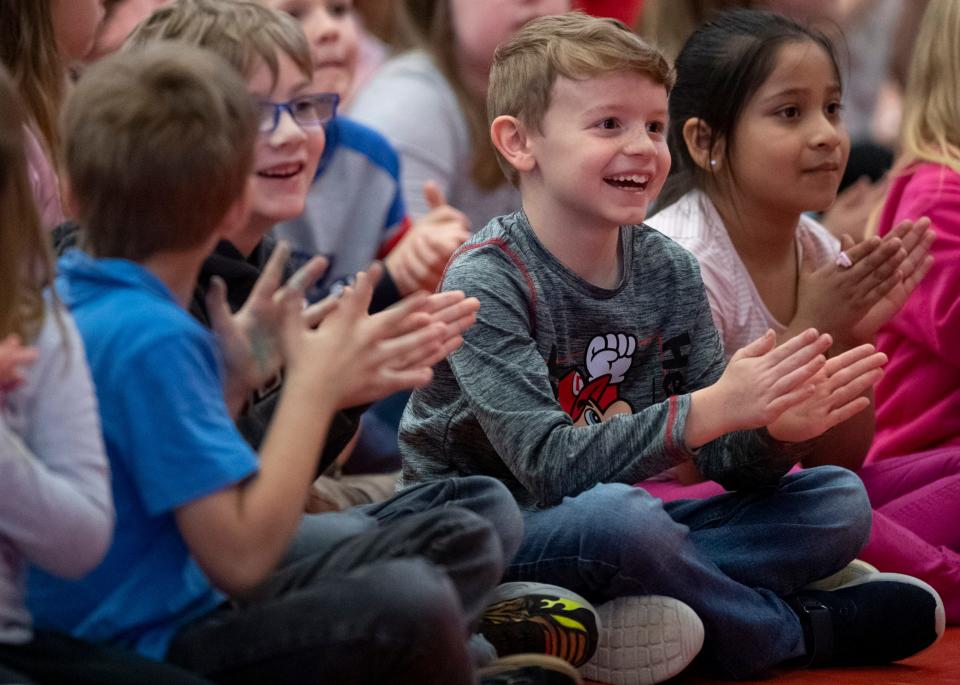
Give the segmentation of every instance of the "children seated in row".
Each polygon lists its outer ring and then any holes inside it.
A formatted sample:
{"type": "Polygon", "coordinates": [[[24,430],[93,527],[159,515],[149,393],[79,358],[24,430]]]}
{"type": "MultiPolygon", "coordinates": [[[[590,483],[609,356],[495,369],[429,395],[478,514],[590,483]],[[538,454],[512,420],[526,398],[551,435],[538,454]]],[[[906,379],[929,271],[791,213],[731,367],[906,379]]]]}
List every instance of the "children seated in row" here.
{"type": "MultiPolygon", "coordinates": [[[[702,664],[718,676],[744,678],[784,663],[872,664],[902,659],[934,643],[944,630],[943,605],[930,586],[903,575],[875,574],[828,593],[804,587],[845,567],[857,554],[869,536],[871,511],[863,486],[851,472],[828,465],[786,474],[818,436],[865,408],[864,393],[876,382],[884,357],[867,344],[825,359],[833,338],[809,328],[779,346],[771,329],[726,360],[695,258],[672,241],[642,223],[671,166],[666,137],[670,68],[662,56],[620,23],[572,14],[531,21],[496,51],[488,98],[491,138],[522,198],[522,211],[495,219],[454,255],[440,289],[463,289],[482,301],[477,323],[464,334],[464,344],[436,367],[432,383],[415,391],[400,424],[405,484],[476,474],[498,477],[509,487],[522,509],[526,532],[508,571],[507,579],[557,583],[598,602],[602,623],[620,627],[583,672],[587,677],[610,682],[658,682],[684,669],[703,643],[702,664]],[[733,492],[709,499],[664,503],[631,484],[680,464],[691,464],[733,492]],[[652,592],[672,600],[637,597],[652,592]]],[[[814,41],[801,41],[810,53],[819,49],[814,41]]]]}
{"type": "MultiPolygon", "coordinates": [[[[81,636],[131,645],[150,657],[169,659],[221,681],[287,680],[308,670],[342,682],[387,679],[466,683],[473,676],[472,660],[485,645],[466,641],[519,538],[517,507],[501,485],[490,479],[458,479],[409,490],[353,516],[299,516],[334,412],[429,379],[431,364],[459,342],[459,332],[471,322],[476,304],[461,294],[419,295],[377,315],[367,315],[374,277],[362,273],[339,300],[325,302],[323,320],[314,332],[318,309],[298,310],[319,263],[314,260],[280,287],[286,245],[277,246],[244,305],[232,315],[223,284],[214,278],[205,305],[225,359],[224,395],[211,394],[221,383],[211,338],[181,310],[195,295],[194,283],[215,244],[245,250],[270,227],[269,218],[300,209],[322,146],[323,94],[312,93],[310,51],[295,21],[253,3],[183,0],[152,16],[133,38],[133,44],[178,41],[182,45],[140,54],[136,49],[94,68],[82,79],[68,109],[68,169],[75,182],[76,210],[89,256],[73,251],[63,259],[65,294],[85,337],[101,404],[118,509],[118,533],[104,563],[78,585],[35,574],[31,593],[40,619],[81,636]],[[280,399],[256,463],[229,418],[282,364],[286,368],[280,399]],[[297,156],[303,168],[298,190],[271,194],[270,179],[249,178],[284,155],[297,156]],[[248,80],[246,87],[221,72],[231,71],[185,45],[192,41],[226,55],[248,80]],[[122,160],[127,194],[102,191],[122,160]],[[446,658],[426,663],[428,637],[446,658]],[[133,321],[120,321],[115,312],[130,308],[133,321]],[[145,368],[136,384],[128,382],[134,368],[145,368]],[[249,112],[248,90],[259,104],[255,114],[249,112]],[[298,648],[288,651],[295,632],[298,648]],[[184,485],[184,471],[196,474],[184,485]]],[[[589,605],[568,608],[596,638],[589,605]]],[[[536,668],[575,678],[569,666],[550,659],[536,668]]]]}
{"type": "MultiPolygon", "coordinates": [[[[336,553],[304,555],[274,572],[300,522],[305,493],[333,411],[430,378],[429,365],[457,335],[432,316],[409,305],[372,317],[365,312],[372,292],[372,275],[361,274],[315,331],[301,320],[302,282],[266,292],[258,310],[236,317],[221,313],[221,346],[184,311],[202,264],[221,236],[246,225],[255,142],[266,120],[254,107],[245,83],[217,57],[185,45],[169,45],[109,58],[86,73],[69,101],[65,118],[67,163],[74,206],[93,257],[74,251],[62,260],[62,294],[77,320],[97,389],[117,511],[117,527],[105,561],[83,579],[69,583],[39,572],[31,579],[31,603],[39,622],[94,640],[125,644],[154,659],[167,659],[230,682],[288,681],[312,671],[345,683],[360,674],[471,682],[462,603],[445,573],[417,553],[420,541],[399,530],[392,535],[408,547],[378,554],[369,539],[365,555],[346,544],[336,553]],[[245,398],[246,385],[272,373],[281,358],[288,374],[279,408],[258,460],[234,428],[228,408],[245,398]],[[424,659],[426,639],[447,657],[424,659]]],[[[496,528],[476,515],[453,507],[413,516],[424,531],[431,520],[471,550],[477,602],[498,581],[503,546],[512,536],[510,509],[496,528]]],[[[309,81],[285,55],[277,55],[275,82],[269,63],[250,63],[250,87],[271,98],[309,81]]],[[[280,126],[297,126],[284,109],[280,126]]]]}
{"type": "Polygon", "coordinates": [[[114,518],[110,479],[95,398],[81,340],[73,320],[53,293],[53,263],[35,204],[28,174],[24,123],[14,86],[4,70],[0,68],[0,340],[0,560],[0,681],[14,685],[49,682],[201,685],[202,680],[173,667],[146,660],[122,649],[93,645],[56,632],[34,628],[26,606],[24,582],[27,563],[58,576],[77,578],[97,566],[109,546],[114,518]]]}

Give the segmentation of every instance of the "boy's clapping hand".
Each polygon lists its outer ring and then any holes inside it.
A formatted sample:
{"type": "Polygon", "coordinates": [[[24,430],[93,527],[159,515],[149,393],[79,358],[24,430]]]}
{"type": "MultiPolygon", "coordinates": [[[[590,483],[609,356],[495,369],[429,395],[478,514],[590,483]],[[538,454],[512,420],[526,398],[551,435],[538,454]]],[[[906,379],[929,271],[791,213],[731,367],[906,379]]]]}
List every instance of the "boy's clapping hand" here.
{"type": "Polygon", "coordinates": [[[279,338],[289,301],[301,309],[305,291],[325,272],[327,262],[322,256],[312,259],[292,276],[286,284],[282,283],[284,267],[290,255],[289,245],[282,241],[275,248],[243,307],[234,314],[228,308],[226,284],[218,277],[212,278],[206,298],[212,328],[216,335],[223,355],[226,372],[225,394],[231,411],[238,411],[246,400],[250,391],[261,386],[276,376],[284,362],[281,343],[279,338]]]}
{"type": "Polygon", "coordinates": [[[787,410],[776,420],[767,426],[772,437],[785,442],[800,442],[817,437],[833,427],[845,421],[869,406],[870,400],[863,394],[879,381],[883,373],[881,368],[887,360],[886,355],[877,351],[873,345],[865,344],[828,359],[823,367],[805,387],[813,386],[814,390],[806,399],[787,410]]]}
{"type": "Polygon", "coordinates": [[[354,284],[347,287],[316,329],[306,327],[299,311],[289,300],[283,338],[288,371],[287,384],[305,383],[333,398],[336,406],[341,408],[365,404],[401,390],[424,385],[432,379],[432,366],[463,342],[460,333],[473,322],[479,303],[475,298],[465,299],[462,292],[450,292],[435,296],[416,294],[373,316],[367,313],[374,286],[382,271],[382,265],[374,264],[369,271],[359,273],[354,284]]]}
{"type": "Polygon", "coordinates": [[[435,183],[429,181],[424,187],[424,197],[432,210],[416,221],[391,252],[385,257],[384,262],[400,293],[406,296],[418,290],[433,291],[439,282],[450,256],[470,235],[470,222],[463,213],[448,205],[443,193],[435,183]]]}
{"type": "Polygon", "coordinates": [[[811,397],[817,389],[811,381],[826,363],[825,354],[832,343],[831,336],[809,329],[778,346],[772,330],[736,352],[730,360],[720,379],[712,385],[694,392],[691,397],[691,407],[687,418],[685,440],[688,447],[696,449],[720,436],[733,431],[767,426],[779,418],[785,411],[811,397]]]}

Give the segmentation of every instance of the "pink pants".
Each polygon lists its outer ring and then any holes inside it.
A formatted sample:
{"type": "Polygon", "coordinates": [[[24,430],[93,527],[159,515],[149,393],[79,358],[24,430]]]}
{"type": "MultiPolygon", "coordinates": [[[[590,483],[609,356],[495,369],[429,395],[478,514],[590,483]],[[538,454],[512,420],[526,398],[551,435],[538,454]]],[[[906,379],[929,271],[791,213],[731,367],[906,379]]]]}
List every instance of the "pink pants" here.
{"type": "MultiPolygon", "coordinates": [[[[903,457],[889,458],[863,467],[859,473],[864,483],[874,510],[872,534],[869,541],[858,557],[884,571],[896,572],[914,576],[930,584],[940,593],[945,606],[947,621],[954,624],[960,623],[960,448],[944,448],[903,457]]],[[[674,481],[646,481],[638,485],[665,502],[680,499],[700,499],[723,493],[723,488],[713,481],[686,486],[674,481]]]]}

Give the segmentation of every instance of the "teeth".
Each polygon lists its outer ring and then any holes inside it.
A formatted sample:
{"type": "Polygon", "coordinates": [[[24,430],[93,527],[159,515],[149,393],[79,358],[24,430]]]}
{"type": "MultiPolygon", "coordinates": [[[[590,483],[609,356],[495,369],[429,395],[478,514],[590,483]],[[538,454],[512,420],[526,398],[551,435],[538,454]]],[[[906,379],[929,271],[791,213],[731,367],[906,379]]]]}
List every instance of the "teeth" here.
{"type": "Polygon", "coordinates": [[[259,173],[268,176],[289,176],[297,173],[300,169],[301,165],[298,163],[292,164],[274,167],[265,170],[259,173]]]}
{"type": "Polygon", "coordinates": [[[611,177],[611,180],[619,182],[631,182],[637,184],[646,184],[649,180],[649,175],[643,175],[635,174],[630,176],[624,175],[611,177]]]}

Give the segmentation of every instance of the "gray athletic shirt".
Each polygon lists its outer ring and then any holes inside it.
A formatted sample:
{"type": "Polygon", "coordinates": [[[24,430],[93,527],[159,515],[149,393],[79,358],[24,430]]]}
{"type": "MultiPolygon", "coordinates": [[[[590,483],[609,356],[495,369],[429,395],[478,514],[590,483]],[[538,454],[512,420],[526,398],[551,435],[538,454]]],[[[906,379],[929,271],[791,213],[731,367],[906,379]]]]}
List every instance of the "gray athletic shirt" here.
{"type": "Polygon", "coordinates": [[[684,443],[685,423],[690,404],[689,392],[713,384],[724,370],[724,355],[694,256],[668,238],[645,225],[621,227],[622,276],[616,288],[604,289],[589,283],[565,267],[538,241],[522,211],[493,220],[454,255],[442,281],[441,290],[462,290],[482,301],[477,323],[465,333],[463,346],[435,367],[433,383],[414,392],[402,418],[400,433],[404,485],[446,477],[479,474],[497,477],[508,486],[522,507],[549,506],[603,482],[635,483],[693,457],[705,475],[734,490],[774,484],[800,456],[799,446],[777,442],[764,429],[727,434],[693,453],[684,443]]]}

